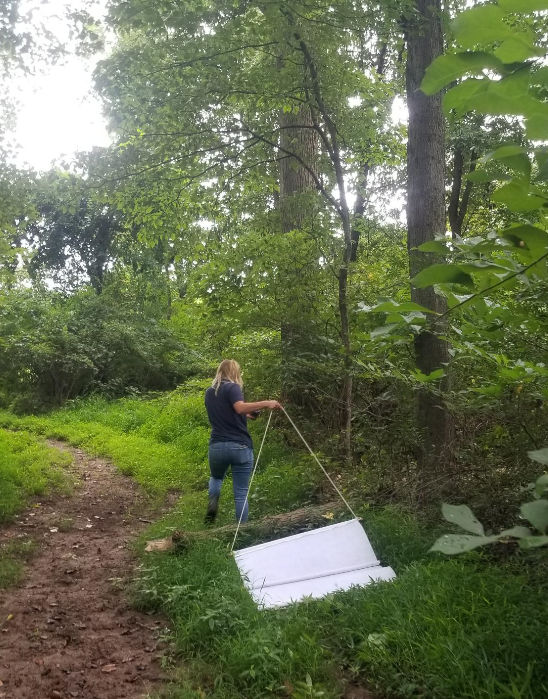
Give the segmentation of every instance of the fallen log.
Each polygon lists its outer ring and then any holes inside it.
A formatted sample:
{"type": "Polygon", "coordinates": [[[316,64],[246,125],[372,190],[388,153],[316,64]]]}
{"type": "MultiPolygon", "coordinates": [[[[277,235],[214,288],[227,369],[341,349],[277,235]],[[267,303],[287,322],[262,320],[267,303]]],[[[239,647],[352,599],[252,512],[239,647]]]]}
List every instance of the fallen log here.
{"type": "MultiPolygon", "coordinates": [[[[245,523],[240,526],[237,539],[238,547],[276,539],[281,537],[306,531],[339,521],[347,512],[346,508],[343,503],[335,501],[321,505],[304,507],[290,512],[265,517],[259,520],[245,523]]],[[[197,531],[185,531],[175,530],[169,538],[148,541],[144,551],[149,552],[175,550],[180,553],[193,544],[208,539],[231,540],[236,532],[237,524],[232,524],[213,529],[208,529],[197,531]]]]}

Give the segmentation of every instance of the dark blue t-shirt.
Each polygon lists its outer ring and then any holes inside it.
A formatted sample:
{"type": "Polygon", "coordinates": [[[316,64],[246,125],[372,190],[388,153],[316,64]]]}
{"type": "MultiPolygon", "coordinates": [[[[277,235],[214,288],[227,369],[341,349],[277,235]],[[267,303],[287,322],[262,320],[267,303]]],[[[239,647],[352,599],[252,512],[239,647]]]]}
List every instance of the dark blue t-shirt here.
{"type": "Polygon", "coordinates": [[[252,448],[252,440],[247,429],[247,417],[239,414],[233,408],[234,403],[244,400],[242,389],[237,383],[223,381],[216,395],[214,387],[208,388],[205,395],[205,404],[212,430],[210,439],[210,443],[227,441],[243,444],[252,448]]]}

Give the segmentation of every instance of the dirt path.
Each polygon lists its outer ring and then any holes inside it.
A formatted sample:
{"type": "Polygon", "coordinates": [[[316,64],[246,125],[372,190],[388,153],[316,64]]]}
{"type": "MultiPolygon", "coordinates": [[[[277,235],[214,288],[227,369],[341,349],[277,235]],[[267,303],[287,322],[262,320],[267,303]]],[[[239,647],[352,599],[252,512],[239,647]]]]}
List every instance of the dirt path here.
{"type": "MultiPolygon", "coordinates": [[[[79,450],[71,449],[74,459],[72,468],[77,484],[72,495],[45,498],[21,515],[14,524],[0,530],[0,541],[17,537],[31,537],[39,547],[28,567],[21,587],[0,591],[0,697],[12,699],[47,699],[51,698],[116,699],[144,697],[153,685],[163,678],[159,660],[161,653],[157,636],[164,623],[130,609],[117,581],[130,575],[134,562],[128,547],[136,532],[147,525],[143,522],[151,508],[146,498],[133,481],[119,473],[106,461],[89,457],[79,450]]],[[[49,442],[55,447],[68,450],[62,443],[49,442]]]]}

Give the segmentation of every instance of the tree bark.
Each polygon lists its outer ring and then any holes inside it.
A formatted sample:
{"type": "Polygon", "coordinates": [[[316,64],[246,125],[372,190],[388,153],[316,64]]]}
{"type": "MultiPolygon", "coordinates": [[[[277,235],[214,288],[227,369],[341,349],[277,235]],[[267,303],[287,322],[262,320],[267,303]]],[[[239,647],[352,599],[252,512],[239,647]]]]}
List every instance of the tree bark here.
{"type": "Polygon", "coordinates": [[[358,257],[358,248],[361,235],[361,224],[363,223],[367,202],[366,192],[367,192],[368,179],[371,168],[370,163],[363,163],[359,168],[356,190],[356,198],[353,212],[351,238],[352,246],[350,262],[356,262],[358,257]]]}
{"type": "MultiPolygon", "coordinates": [[[[317,142],[309,106],[304,105],[293,111],[280,113],[280,152],[294,154],[280,159],[279,206],[282,234],[286,234],[294,230],[302,229],[310,213],[304,201],[306,193],[315,191],[316,187],[312,174],[317,152],[317,142]]],[[[301,405],[302,391],[295,384],[295,374],[291,367],[298,350],[302,330],[294,312],[291,311],[281,325],[282,371],[282,397],[297,405],[301,405]]]]}
{"type": "MultiPolygon", "coordinates": [[[[415,0],[415,14],[413,24],[406,27],[408,53],[406,69],[406,87],[409,115],[408,147],[407,153],[408,191],[407,215],[409,264],[411,278],[432,262],[432,256],[414,249],[423,243],[445,233],[444,150],[444,124],[440,94],[429,97],[420,91],[420,84],[427,66],[442,52],[441,8],[439,0],[415,0]]],[[[453,421],[442,396],[446,381],[422,390],[417,395],[417,416],[422,435],[420,462],[423,495],[428,498],[435,497],[442,489],[447,472],[445,468],[453,438],[453,421]]],[[[438,335],[426,330],[415,337],[415,354],[417,366],[424,375],[449,364],[449,344],[438,335]]],[[[442,314],[446,309],[445,299],[435,293],[434,287],[418,289],[411,287],[411,300],[442,314]]]]}

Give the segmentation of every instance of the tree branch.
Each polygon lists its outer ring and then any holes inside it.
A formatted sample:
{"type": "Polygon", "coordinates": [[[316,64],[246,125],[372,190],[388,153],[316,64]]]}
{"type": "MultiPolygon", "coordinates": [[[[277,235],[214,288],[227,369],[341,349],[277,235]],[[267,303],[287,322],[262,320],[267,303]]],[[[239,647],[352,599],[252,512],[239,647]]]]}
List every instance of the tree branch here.
{"type": "Polygon", "coordinates": [[[228,55],[252,48],[263,48],[268,46],[277,45],[279,41],[272,41],[268,42],[255,44],[247,44],[223,51],[218,52],[204,56],[200,56],[186,61],[180,61],[174,62],[169,65],[142,75],[142,77],[149,77],[158,73],[180,67],[190,67],[199,62],[205,62],[218,57],[228,55]]]}

